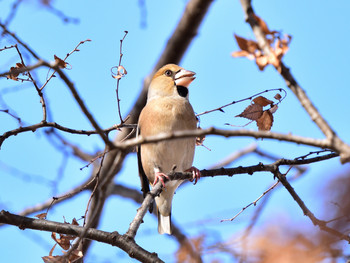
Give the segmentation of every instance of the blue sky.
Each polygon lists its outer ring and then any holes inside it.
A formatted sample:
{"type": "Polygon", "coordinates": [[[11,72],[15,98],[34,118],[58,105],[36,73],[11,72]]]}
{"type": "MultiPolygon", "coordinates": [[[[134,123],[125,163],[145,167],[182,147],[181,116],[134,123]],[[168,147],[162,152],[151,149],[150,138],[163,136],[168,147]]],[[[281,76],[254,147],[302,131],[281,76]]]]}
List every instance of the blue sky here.
{"type": "MultiPolygon", "coordinates": [[[[115,94],[116,83],[109,70],[118,63],[120,41],[126,29],[129,33],[123,44],[123,65],[129,73],[120,82],[121,109],[124,116],[130,110],[140,91],[144,77],[150,73],[182,14],[187,1],[145,1],[146,17],[142,13],[137,1],[60,1],[53,2],[55,7],[68,16],[80,19],[78,23],[63,23],[61,19],[49,12],[35,1],[23,1],[9,27],[15,33],[45,60],[52,61],[54,54],[62,58],[82,40],[91,39],[68,59],[73,68],[66,72],[100,125],[107,128],[119,122],[115,94]]],[[[347,79],[349,71],[347,45],[350,41],[348,17],[349,1],[332,2],[328,1],[253,1],[255,12],[266,21],[270,29],[279,30],[293,37],[289,51],[282,59],[325,118],[344,141],[350,142],[348,117],[350,92],[347,79]]],[[[289,93],[275,114],[273,131],[317,138],[323,137],[274,68],[269,66],[261,73],[253,61],[243,58],[232,58],[230,54],[239,49],[232,34],[254,39],[253,34],[244,17],[239,1],[214,1],[197,34],[180,65],[197,73],[197,78],[190,86],[190,100],[196,112],[202,112],[252,95],[266,89],[283,88],[289,93]]],[[[67,153],[60,151],[48,141],[43,130],[34,133],[22,133],[5,141],[0,151],[0,208],[15,213],[74,187],[90,176],[90,169],[79,170],[85,163],[73,157],[66,160],[67,153]],[[50,182],[59,180],[55,189],[50,182]]],[[[190,236],[197,236],[204,232],[211,233],[207,240],[227,240],[237,235],[248,222],[255,208],[251,207],[233,222],[220,223],[220,219],[232,217],[243,207],[256,199],[273,181],[272,174],[260,173],[252,175],[203,179],[195,186],[188,184],[178,190],[173,203],[173,220],[190,236]]],[[[285,158],[293,158],[306,154],[315,148],[265,140],[256,141],[248,138],[223,138],[208,135],[204,143],[212,151],[197,146],[194,165],[201,169],[209,167],[228,155],[252,143],[257,143],[261,149],[285,158]]],[[[0,228],[1,249],[3,262],[37,262],[48,253],[53,244],[49,233],[40,233],[29,230],[23,231],[11,226],[0,228]],[[15,246],[17,253],[12,252],[15,246]]],[[[347,168],[335,159],[310,166],[308,172],[293,185],[310,208],[320,217],[326,214],[322,209],[323,199],[320,195],[331,178],[347,168]]],[[[8,107],[27,124],[40,122],[42,115],[38,97],[31,84],[0,79],[0,90],[2,98],[0,109],[8,107]]],[[[52,120],[64,126],[80,129],[92,129],[64,84],[57,78],[51,81],[44,91],[48,100],[52,120]]],[[[302,213],[285,189],[280,188],[273,191],[271,198],[258,223],[259,227],[280,219],[294,225],[311,226],[310,222],[302,213]]],[[[178,244],[166,236],[160,236],[156,231],[156,219],[147,214],[136,239],[138,243],[151,251],[155,251],[167,262],[174,262],[173,254],[178,244]]],[[[138,207],[131,201],[113,197],[108,200],[100,227],[102,230],[125,232],[138,207]]],[[[243,125],[246,121],[235,117],[249,104],[245,102],[231,106],[223,113],[219,112],[201,116],[201,126],[227,128],[224,123],[243,125]]],[[[85,193],[52,209],[47,219],[61,221],[83,216],[89,195],[85,193]]],[[[94,244],[85,262],[130,262],[130,258],[122,251],[102,244],[94,244]]],[[[134,153],[128,157],[116,182],[140,189],[136,157],[134,153]]],[[[67,139],[91,153],[103,148],[103,144],[98,136],[65,135],[67,139]]],[[[4,72],[19,61],[15,49],[0,52],[0,71],[4,72]]],[[[0,112],[0,133],[18,127],[16,120],[0,112]]],[[[271,161],[253,155],[242,158],[231,166],[250,165],[271,161]]],[[[12,1],[0,1],[0,21],[8,16],[12,1]]],[[[46,79],[47,69],[39,69],[36,74],[42,83],[46,79]]],[[[12,44],[10,37],[0,37],[0,48],[12,44]]],[[[207,254],[204,258],[208,261],[217,257],[226,261],[228,257],[207,254]]],[[[24,55],[27,65],[36,62],[24,55]]],[[[255,123],[245,127],[256,131],[255,123]]],[[[275,93],[264,94],[272,100],[275,93]]]]}

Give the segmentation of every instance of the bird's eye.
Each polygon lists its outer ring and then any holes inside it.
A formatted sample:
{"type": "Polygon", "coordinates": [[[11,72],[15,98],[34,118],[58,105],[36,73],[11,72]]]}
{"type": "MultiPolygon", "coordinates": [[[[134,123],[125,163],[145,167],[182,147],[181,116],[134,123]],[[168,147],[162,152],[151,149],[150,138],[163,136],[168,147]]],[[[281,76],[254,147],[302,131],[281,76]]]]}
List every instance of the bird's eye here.
{"type": "Polygon", "coordinates": [[[171,70],[166,70],[165,73],[166,76],[171,77],[173,73],[172,72],[171,70]]]}

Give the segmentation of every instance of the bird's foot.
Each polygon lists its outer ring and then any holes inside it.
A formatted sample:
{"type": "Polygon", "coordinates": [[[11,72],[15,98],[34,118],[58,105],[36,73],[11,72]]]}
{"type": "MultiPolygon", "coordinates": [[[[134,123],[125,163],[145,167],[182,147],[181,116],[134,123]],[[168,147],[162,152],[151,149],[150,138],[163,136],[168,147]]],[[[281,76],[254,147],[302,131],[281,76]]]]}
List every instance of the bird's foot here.
{"type": "Polygon", "coordinates": [[[166,174],[159,172],[155,172],[155,178],[153,184],[154,185],[159,181],[157,180],[161,181],[162,184],[165,189],[164,177],[165,178],[167,179],[170,180],[169,176],[166,175],[166,174]]]}
{"type": "Polygon", "coordinates": [[[192,172],[193,176],[192,180],[189,181],[193,182],[194,180],[194,186],[200,178],[201,176],[200,170],[195,167],[192,166],[192,167],[186,170],[185,172],[192,172]]]}

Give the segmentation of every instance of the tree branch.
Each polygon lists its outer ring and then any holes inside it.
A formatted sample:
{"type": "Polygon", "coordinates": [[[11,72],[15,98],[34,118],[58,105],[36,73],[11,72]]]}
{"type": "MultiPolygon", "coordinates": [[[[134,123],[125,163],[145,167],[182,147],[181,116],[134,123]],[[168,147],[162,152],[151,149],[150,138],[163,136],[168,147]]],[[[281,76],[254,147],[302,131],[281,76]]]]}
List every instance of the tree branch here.
{"type": "Polygon", "coordinates": [[[88,239],[97,241],[119,247],[127,253],[128,253],[130,257],[134,258],[142,262],[164,262],[160,259],[159,259],[156,253],[151,253],[147,251],[141,247],[132,239],[124,235],[121,235],[117,232],[112,232],[112,233],[90,228],[86,230],[83,227],[70,224],[51,221],[40,219],[35,219],[16,215],[2,210],[0,213],[0,223],[3,223],[16,226],[23,230],[27,228],[32,229],[43,231],[54,232],[70,235],[76,236],[80,236],[86,231],[85,237],[88,239]]]}
{"type": "Polygon", "coordinates": [[[197,137],[205,135],[217,135],[227,137],[251,137],[256,139],[260,138],[273,139],[281,141],[293,142],[294,143],[307,145],[322,148],[327,148],[337,151],[333,144],[326,139],[317,139],[305,137],[298,136],[289,134],[283,134],[274,132],[266,131],[240,130],[230,130],[218,129],[214,127],[211,127],[206,129],[189,130],[177,131],[170,133],[163,133],[153,136],[143,137],[141,136],[137,138],[127,140],[123,142],[115,142],[114,144],[115,148],[122,150],[141,144],[158,142],[165,140],[190,137],[197,137]]]}

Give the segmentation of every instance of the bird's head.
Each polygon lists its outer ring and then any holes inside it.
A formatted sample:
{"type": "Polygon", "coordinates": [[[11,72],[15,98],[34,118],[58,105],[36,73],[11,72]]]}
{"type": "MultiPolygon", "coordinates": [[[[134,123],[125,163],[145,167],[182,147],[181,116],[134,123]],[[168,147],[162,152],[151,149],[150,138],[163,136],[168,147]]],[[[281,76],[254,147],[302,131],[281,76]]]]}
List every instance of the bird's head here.
{"type": "Polygon", "coordinates": [[[188,98],[188,87],[195,78],[194,76],[195,74],[194,72],[186,70],[179,66],[174,64],[167,64],[158,70],[156,74],[153,77],[149,88],[148,95],[148,100],[150,100],[159,97],[165,97],[169,96],[180,97],[188,98]]]}

